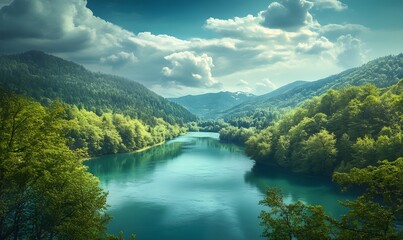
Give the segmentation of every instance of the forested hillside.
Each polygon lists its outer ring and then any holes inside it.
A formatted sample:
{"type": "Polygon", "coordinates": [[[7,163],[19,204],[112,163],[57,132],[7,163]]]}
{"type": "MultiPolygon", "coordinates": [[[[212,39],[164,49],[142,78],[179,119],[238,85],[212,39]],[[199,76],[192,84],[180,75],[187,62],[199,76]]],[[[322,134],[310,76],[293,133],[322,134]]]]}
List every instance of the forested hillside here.
{"type": "Polygon", "coordinates": [[[347,86],[359,86],[367,84],[373,84],[373,85],[381,88],[390,86],[398,82],[403,76],[403,53],[395,56],[388,56],[376,59],[358,68],[350,69],[341,73],[313,82],[307,82],[302,84],[290,83],[291,86],[285,86],[287,91],[282,91],[281,94],[274,94],[275,91],[266,95],[244,103],[234,107],[224,113],[224,118],[231,118],[235,116],[246,115],[258,109],[262,109],[270,107],[279,108],[294,107],[308,99],[322,94],[331,89],[340,89],[347,86]]]}
{"type": "Polygon", "coordinates": [[[403,79],[388,89],[378,88],[372,85],[348,87],[337,90],[331,90],[321,96],[306,102],[300,107],[285,115],[271,126],[249,137],[246,143],[246,150],[248,154],[259,161],[268,164],[276,164],[296,172],[324,175],[330,175],[335,171],[345,171],[355,167],[363,168],[369,165],[376,165],[378,161],[383,160],[392,161],[403,155],[403,79]]]}
{"type": "Polygon", "coordinates": [[[156,94],[140,84],[120,77],[97,73],[90,72],[83,67],[72,62],[37,51],[32,51],[15,55],[6,55],[0,56],[0,85],[10,91],[32,97],[44,104],[48,104],[49,100],[59,99],[69,104],[75,104],[79,109],[83,108],[95,112],[99,115],[106,112],[121,113],[139,119],[148,123],[153,121],[154,117],[161,118],[172,124],[176,123],[181,124],[185,122],[197,120],[195,116],[179,105],[171,102],[156,94]]]}

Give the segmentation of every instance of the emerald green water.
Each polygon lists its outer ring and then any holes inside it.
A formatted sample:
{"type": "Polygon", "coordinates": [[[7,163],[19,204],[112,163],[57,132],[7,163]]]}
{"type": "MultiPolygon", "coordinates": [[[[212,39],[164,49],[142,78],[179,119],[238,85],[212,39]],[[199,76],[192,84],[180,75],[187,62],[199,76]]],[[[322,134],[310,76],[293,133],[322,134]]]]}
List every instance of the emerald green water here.
{"type": "Polygon", "coordinates": [[[109,232],[117,234],[121,229],[127,234],[136,233],[137,239],[142,240],[154,239],[171,239],[175,240],[186,239],[196,240],[209,239],[264,239],[259,237],[261,232],[258,216],[262,207],[257,204],[262,198],[265,187],[278,187],[282,189],[288,202],[300,200],[309,204],[321,204],[330,215],[339,216],[343,211],[336,201],[347,199],[345,195],[341,194],[336,186],[329,181],[319,178],[297,175],[273,168],[255,165],[254,161],[245,155],[242,148],[232,144],[221,143],[218,139],[218,133],[189,133],[165,144],[139,153],[122,154],[99,157],[86,162],[90,171],[100,179],[101,185],[108,193],[108,213],[114,218],[109,225],[109,232]]]}

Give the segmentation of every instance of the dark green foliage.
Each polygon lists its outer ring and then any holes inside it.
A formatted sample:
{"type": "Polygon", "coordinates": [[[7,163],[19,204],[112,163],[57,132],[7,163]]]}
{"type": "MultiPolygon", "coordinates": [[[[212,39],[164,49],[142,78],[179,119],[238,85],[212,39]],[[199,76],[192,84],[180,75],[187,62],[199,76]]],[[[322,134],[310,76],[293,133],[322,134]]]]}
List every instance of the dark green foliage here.
{"type": "Polygon", "coordinates": [[[248,116],[244,116],[236,117],[225,119],[230,125],[240,128],[250,128],[263,129],[267,127],[273,122],[279,119],[281,115],[285,113],[285,110],[281,110],[273,108],[268,108],[266,109],[257,109],[249,114],[248,116]]]}
{"type": "Polygon", "coordinates": [[[269,207],[269,211],[263,210],[260,215],[261,224],[264,228],[262,235],[268,239],[332,239],[345,240],[356,239],[361,240],[372,239],[376,240],[391,239],[402,239],[403,235],[403,230],[396,225],[402,223],[403,219],[403,158],[400,157],[394,161],[385,161],[379,162],[377,167],[372,166],[362,169],[355,168],[347,173],[335,173],[332,179],[342,186],[344,190],[353,186],[358,187],[362,190],[363,194],[352,201],[340,202],[349,211],[339,219],[334,219],[326,215],[323,211],[322,207],[305,205],[301,202],[287,204],[283,202],[283,196],[280,190],[276,189],[269,189],[260,204],[269,207]]]}
{"type": "Polygon", "coordinates": [[[403,53],[395,56],[387,56],[369,62],[361,67],[348,70],[333,76],[328,77],[314,82],[295,82],[285,86],[265,95],[263,95],[234,107],[225,112],[224,117],[229,118],[248,115],[256,109],[264,109],[269,107],[276,108],[294,107],[308,99],[321,95],[331,89],[340,89],[347,86],[361,86],[367,84],[371,84],[381,88],[388,87],[398,82],[403,76],[403,53]]]}
{"type": "Polygon", "coordinates": [[[230,126],[228,123],[221,119],[219,120],[213,120],[198,122],[198,125],[199,131],[210,132],[218,132],[222,129],[230,126]]]}
{"type": "Polygon", "coordinates": [[[258,203],[264,206],[269,207],[269,211],[262,210],[261,214],[258,217],[262,220],[261,224],[264,228],[262,235],[264,237],[271,240],[290,240],[295,239],[302,240],[315,239],[319,240],[324,239],[330,239],[329,234],[331,228],[330,219],[324,212],[322,206],[308,206],[299,201],[295,203],[285,204],[283,200],[283,195],[279,189],[272,188],[267,190],[265,197],[258,203]]]}
{"type": "Polygon", "coordinates": [[[401,157],[392,162],[386,161],[379,162],[378,167],[370,166],[363,169],[354,168],[349,173],[335,173],[333,177],[335,181],[346,189],[352,186],[359,186],[364,190],[364,194],[353,201],[348,201],[343,203],[344,206],[350,209],[349,213],[343,216],[340,222],[338,222],[338,226],[341,230],[341,236],[345,239],[351,238],[358,239],[400,239],[403,237],[402,228],[397,232],[394,224],[403,222],[403,158],[401,157]]]}
{"type": "Polygon", "coordinates": [[[244,144],[249,137],[253,136],[254,133],[255,135],[255,130],[252,128],[242,128],[244,127],[239,128],[231,126],[230,127],[224,128],[219,131],[220,136],[220,140],[228,142],[231,142],[239,144],[244,144]]]}
{"type": "MultiPolygon", "coordinates": [[[[231,142],[243,145],[246,141],[256,133],[256,130],[260,130],[268,127],[271,123],[280,118],[282,112],[274,109],[267,109],[263,110],[259,109],[254,112],[251,116],[236,117],[231,119],[228,119],[225,123],[219,122],[221,124],[216,124],[217,121],[212,123],[216,125],[214,129],[219,129],[220,136],[220,140],[231,142]]],[[[247,148],[247,152],[250,152],[247,148]]]]}
{"type": "Polygon", "coordinates": [[[403,155],[402,113],[403,93],[401,89],[403,80],[388,89],[379,89],[372,85],[345,88],[340,90],[331,90],[322,96],[306,102],[302,106],[283,116],[279,121],[249,138],[246,144],[247,153],[254,158],[269,164],[277,164],[297,172],[327,175],[331,175],[334,170],[344,171],[356,167],[365,167],[369,165],[374,165],[380,160],[392,160],[403,155]]]}
{"type": "Polygon", "coordinates": [[[46,104],[50,100],[59,99],[69,104],[73,104],[80,108],[85,108],[97,113],[99,115],[105,112],[121,113],[141,120],[148,123],[154,121],[154,117],[161,118],[172,124],[182,124],[185,122],[196,120],[196,117],[180,106],[165,99],[146,88],[141,84],[119,77],[103,74],[90,72],[81,66],[76,64],[41,52],[32,51],[21,54],[0,56],[0,84],[7,89],[17,93],[32,97],[41,102],[46,104]]]}
{"type": "MultiPolygon", "coordinates": [[[[122,231],[120,231],[118,235],[118,236],[110,234],[106,234],[108,235],[105,237],[105,240],[125,240],[125,239],[124,235],[122,231]]],[[[130,240],[136,240],[136,235],[132,234],[130,237],[130,240]]]]}

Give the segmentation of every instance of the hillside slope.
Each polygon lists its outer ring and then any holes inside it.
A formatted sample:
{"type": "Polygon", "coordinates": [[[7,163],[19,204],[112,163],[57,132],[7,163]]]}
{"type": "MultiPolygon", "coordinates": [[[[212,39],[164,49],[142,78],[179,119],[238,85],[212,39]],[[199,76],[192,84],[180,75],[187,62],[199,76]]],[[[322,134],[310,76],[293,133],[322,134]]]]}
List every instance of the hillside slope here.
{"type": "Polygon", "coordinates": [[[225,118],[230,118],[234,116],[245,115],[259,108],[278,107],[276,108],[294,107],[306,100],[324,93],[330,89],[339,89],[348,86],[358,86],[368,84],[372,84],[381,88],[390,86],[397,83],[403,76],[403,53],[395,56],[388,56],[376,59],[367,63],[360,67],[347,70],[335,75],[319,80],[305,83],[291,87],[286,85],[287,89],[288,90],[276,95],[275,90],[264,97],[254,99],[236,106],[224,113],[225,118]]]}
{"type": "Polygon", "coordinates": [[[120,77],[88,71],[82,66],[42,52],[36,51],[31,51],[20,54],[0,56],[0,86],[8,90],[21,94],[32,97],[45,104],[50,100],[59,99],[69,104],[73,104],[99,113],[106,112],[124,113],[147,122],[153,121],[153,117],[157,117],[162,118],[170,123],[180,123],[197,120],[196,117],[180,105],[173,103],[151,91],[139,83],[120,77]]]}

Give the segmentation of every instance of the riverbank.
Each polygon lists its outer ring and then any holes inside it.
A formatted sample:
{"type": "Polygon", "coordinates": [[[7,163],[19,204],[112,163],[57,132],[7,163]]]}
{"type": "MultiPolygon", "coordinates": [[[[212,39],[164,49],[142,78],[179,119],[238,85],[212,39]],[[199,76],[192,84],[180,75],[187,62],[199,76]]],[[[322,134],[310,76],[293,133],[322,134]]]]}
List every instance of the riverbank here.
{"type": "Polygon", "coordinates": [[[123,153],[137,153],[145,151],[150,149],[161,145],[167,142],[165,140],[163,141],[153,145],[142,148],[137,150],[126,152],[121,152],[113,154],[107,154],[103,155],[91,156],[83,158],[82,159],[83,163],[85,161],[88,161],[95,158],[105,156],[118,154],[123,153]]]}

